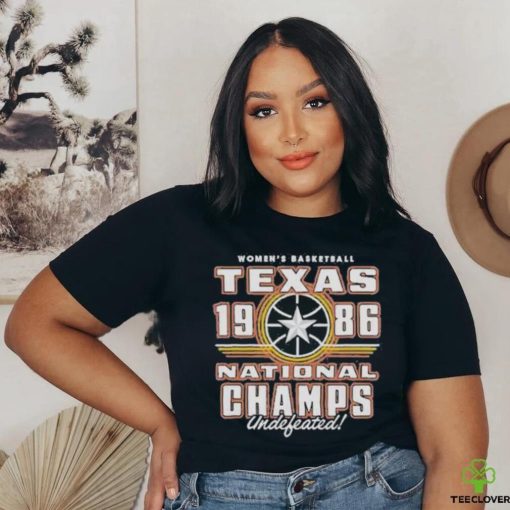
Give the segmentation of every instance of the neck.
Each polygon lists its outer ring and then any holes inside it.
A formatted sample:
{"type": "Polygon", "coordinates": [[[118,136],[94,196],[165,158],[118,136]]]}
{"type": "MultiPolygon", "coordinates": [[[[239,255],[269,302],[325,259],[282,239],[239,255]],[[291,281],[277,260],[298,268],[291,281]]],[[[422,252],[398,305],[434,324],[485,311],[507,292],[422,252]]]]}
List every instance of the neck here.
{"type": "Polygon", "coordinates": [[[344,207],[341,201],[340,192],[339,188],[326,187],[312,195],[306,196],[297,196],[288,194],[272,186],[269,192],[267,202],[268,206],[277,211],[291,216],[310,217],[315,217],[330,216],[342,211],[344,207]]]}

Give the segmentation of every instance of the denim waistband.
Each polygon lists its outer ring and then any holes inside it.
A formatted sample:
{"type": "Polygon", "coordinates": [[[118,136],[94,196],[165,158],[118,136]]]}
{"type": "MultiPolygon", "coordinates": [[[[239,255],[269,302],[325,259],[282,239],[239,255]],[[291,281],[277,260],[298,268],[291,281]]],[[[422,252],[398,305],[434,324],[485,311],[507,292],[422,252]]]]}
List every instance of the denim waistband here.
{"type": "Polygon", "coordinates": [[[380,441],[374,444],[363,452],[337,462],[311,467],[303,467],[286,473],[268,473],[259,471],[237,470],[215,473],[209,472],[181,473],[180,482],[187,485],[191,493],[190,507],[199,507],[201,494],[226,499],[272,502],[281,504],[285,502],[290,502],[291,506],[297,505],[310,495],[339,489],[363,477],[369,487],[376,482],[372,473],[391,457],[400,448],[380,441]]]}

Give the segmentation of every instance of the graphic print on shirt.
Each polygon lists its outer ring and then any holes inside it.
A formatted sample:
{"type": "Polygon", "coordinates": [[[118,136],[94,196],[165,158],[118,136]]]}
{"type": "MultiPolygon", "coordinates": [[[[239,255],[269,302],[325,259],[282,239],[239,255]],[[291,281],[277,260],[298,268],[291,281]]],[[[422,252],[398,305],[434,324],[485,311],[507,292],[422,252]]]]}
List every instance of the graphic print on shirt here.
{"type": "Polygon", "coordinates": [[[358,362],[358,358],[368,358],[380,347],[376,341],[381,335],[381,304],[368,297],[379,292],[379,269],[375,266],[352,265],[346,268],[345,279],[338,265],[312,267],[307,265],[214,266],[214,277],[219,280],[222,300],[213,304],[216,326],[217,348],[227,358],[240,361],[216,363],[216,380],[220,382],[220,412],[223,419],[243,419],[250,430],[281,430],[286,438],[296,430],[340,430],[346,419],[369,419],[373,417],[374,388],[372,382],[380,378],[368,361],[358,362]],[[250,300],[235,300],[242,288],[250,300]],[[366,295],[367,299],[353,300],[350,296],[366,295]]]}

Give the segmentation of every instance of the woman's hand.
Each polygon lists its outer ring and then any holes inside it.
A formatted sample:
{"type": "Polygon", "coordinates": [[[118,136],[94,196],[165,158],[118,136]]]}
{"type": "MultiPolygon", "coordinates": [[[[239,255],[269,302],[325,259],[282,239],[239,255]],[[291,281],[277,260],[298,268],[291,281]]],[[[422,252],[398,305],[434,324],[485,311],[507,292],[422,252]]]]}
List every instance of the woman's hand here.
{"type": "Polygon", "coordinates": [[[166,421],[156,428],[156,430],[151,434],[152,450],[148,483],[148,488],[144,500],[144,510],[162,510],[164,502],[165,491],[168,498],[175,499],[179,493],[179,484],[176,469],[176,461],[181,441],[181,437],[178,430],[174,414],[172,412],[166,421]]]}

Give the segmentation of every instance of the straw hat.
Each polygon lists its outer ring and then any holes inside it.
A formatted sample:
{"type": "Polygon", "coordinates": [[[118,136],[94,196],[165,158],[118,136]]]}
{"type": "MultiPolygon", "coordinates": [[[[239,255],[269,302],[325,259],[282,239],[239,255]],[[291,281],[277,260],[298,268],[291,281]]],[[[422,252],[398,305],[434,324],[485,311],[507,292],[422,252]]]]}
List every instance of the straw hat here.
{"type": "Polygon", "coordinates": [[[451,224],[458,241],[469,256],[479,264],[490,271],[505,276],[510,276],[510,102],[488,112],[475,122],[467,131],[459,142],[453,154],[448,173],[446,196],[448,213],[451,224]]]}

